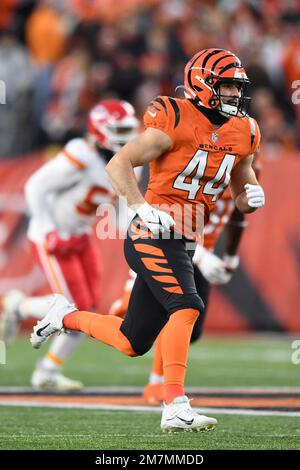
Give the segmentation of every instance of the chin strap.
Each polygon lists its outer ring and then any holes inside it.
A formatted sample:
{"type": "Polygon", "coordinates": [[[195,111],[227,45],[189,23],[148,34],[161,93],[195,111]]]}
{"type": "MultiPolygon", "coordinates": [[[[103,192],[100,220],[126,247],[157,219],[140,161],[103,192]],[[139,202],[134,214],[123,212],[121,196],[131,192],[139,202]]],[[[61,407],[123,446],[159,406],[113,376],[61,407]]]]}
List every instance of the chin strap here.
{"type": "Polygon", "coordinates": [[[222,115],[227,116],[237,116],[238,114],[238,107],[233,105],[223,103],[223,102],[224,101],[220,100],[221,109],[219,109],[219,111],[222,115]]]}

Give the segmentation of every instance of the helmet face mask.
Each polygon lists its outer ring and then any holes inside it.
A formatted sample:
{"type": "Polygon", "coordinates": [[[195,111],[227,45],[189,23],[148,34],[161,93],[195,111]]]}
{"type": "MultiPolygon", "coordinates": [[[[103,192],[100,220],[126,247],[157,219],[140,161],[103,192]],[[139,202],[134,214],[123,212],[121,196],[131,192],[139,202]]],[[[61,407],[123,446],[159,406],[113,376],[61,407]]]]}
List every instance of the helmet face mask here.
{"type": "Polygon", "coordinates": [[[114,99],[103,100],[93,107],[88,116],[88,131],[89,135],[100,150],[103,148],[115,153],[138,134],[140,124],[137,118],[136,119],[134,108],[126,101],[114,99]]]}
{"type": "Polygon", "coordinates": [[[249,82],[236,80],[227,79],[229,80],[222,80],[218,81],[215,87],[216,95],[216,99],[218,103],[217,109],[222,115],[227,116],[235,116],[242,117],[247,114],[251,98],[245,95],[245,90],[249,82]],[[238,95],[232,95],[223,94],[221,89],[223,84],[228,85],[236,86],[238,90],[238,95]]]}
{"type": "Polygon", "coordinates": [[[250,83],[246,73],[238,57],[231,52],[221,49],[208,49],[195,54],[187,64],[184,72],[185,78],[184,82],[185,96],[195,101],[201,106],[219,111],[222,114],[227,117],[235,116],[240,117],[245,116],[247,111],[250,98],[245,96],[245,86],[250,83]],[[237,85],[238,89],[238,96],[233,97],[221,94],[221,84],[226,84],[237,85]]]}

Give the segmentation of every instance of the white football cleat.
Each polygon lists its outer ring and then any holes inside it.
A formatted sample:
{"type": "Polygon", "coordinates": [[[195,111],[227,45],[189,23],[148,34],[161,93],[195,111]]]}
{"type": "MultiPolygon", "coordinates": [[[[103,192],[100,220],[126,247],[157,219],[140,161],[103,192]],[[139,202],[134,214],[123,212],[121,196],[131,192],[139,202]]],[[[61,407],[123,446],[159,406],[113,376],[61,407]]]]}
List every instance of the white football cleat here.
{"type": "Polygon", "coordinates": [[[161,420],[161,427],[162,431],[172,433],[172,432],[189,431],[209,431],[215,428],[217,421],[216,419],[199,414],[190,407],[189,399],[185,396],[174,398],[173,402],[167,405],[165,403],[161,420]]]}
{"type": "Polygon", "coordinates": [[[34,326],[33,331],[31,335],[30,341],[33,347],[37,349],[41,347],[42,344],[46,342],[51,335],[62,330],[63,328],[63,319],[67,314],[77,310],[74,304],[71,304],[63,295],[59,294],[54,294],[52,299],[49,303],[49,310],[45,317],[41,320],[37,322],[36,326],[34,326]]]}
{"type": "Polygon", "coordinates": [[[15,289],[7,292],[2,298],[2,314],[0,317],[0,336],[6,344],[10,344],[16,337],[20,327],[22,321],[22,317],[19,311],[19,307],[21,303],[26,297],[21,291],[15,289]]]}
{"type": "Polygon", "coordinates": [[[38,367],[33,373],[31,379],[31,384],[34,389],[38,390],[42,390],[64,392],[68,392],[82,390],[83,386],[82,382],[73,380],[65,376],[57,371],[52,371],[44,370],[38,367]]]}

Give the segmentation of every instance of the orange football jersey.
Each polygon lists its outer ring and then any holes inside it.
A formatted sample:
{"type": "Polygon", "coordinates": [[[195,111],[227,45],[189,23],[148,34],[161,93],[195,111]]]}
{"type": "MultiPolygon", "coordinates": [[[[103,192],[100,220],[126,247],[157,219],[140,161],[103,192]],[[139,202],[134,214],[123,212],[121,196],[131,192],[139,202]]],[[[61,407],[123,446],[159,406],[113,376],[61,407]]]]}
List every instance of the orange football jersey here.
{"type": "Polygon", "coordinates": [[[255,120],[248,117],[232,117],[217,129],[201,111],[188,99],[178,99],[162,96],[153,100],[146,110],[144,117],[144,124],[146,128],[151,127],[159,129],[168,134],[173,142],[173,147],[158,158],[150,163],[150,174],[148,188],[145,197],[147,202],[171,213],[176,222],[175,230],[180,232],[188,238],[197,238],[207,220],[210,213],[214,209],[216,202],[229,184],[231,171],[241,160],[258,149],[260,141],[260,131],[255,120]],[[200,213],[200,220],[195,220],[200,213]]]}
{"type": "MultiPolygon", "coordinates": [[[[208,221],[204,228],[204,240],[203,244],[206,249],[213,249],[217,242],[219,237],[230,218],[235,206],[234,202],[232,199],[230,190],[227,188],[222,195],[222,197],[217,200],[214,208],[212,212],[210,213],[208,221]]],[[[258,154],[255,154],[252,166],[258,179],[261,171],[261,162],[260,158],[258,154]]]]}

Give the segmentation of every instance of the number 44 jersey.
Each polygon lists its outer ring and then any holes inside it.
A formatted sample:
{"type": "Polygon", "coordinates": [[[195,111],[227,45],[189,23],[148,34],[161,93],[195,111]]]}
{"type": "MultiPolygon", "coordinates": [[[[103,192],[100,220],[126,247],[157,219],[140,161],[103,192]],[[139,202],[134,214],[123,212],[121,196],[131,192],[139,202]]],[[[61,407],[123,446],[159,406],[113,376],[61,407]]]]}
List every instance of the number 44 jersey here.
{"type": "Polygon", "coordinates": [[[84,139],[76,138],[68,142],[64,148],[55,158],[38,169],[28,180],[25,187],[25,193],[31,216],[28,235],[31,240],[37,243],[42,241],[45,234],[52,230],[56,230],[62,237],[67,238],[72,235],[87,233],[91,230],[91,225],[95,219],[97,207],[102,203],[112,202],[113,196],[111,187],[106,174],[105,167],[106,163],[104,157],[84,139]]]}
{"type": "Polygon", "coordinates": [[[216,202],[229,184],[231,171],[242,159],[257,151],[260,141],[260,132],[256,121],[248,116],[242,117],[231,117],[217,129],[190,99],[176,99],[164,96],[154,99],[148,107],[144,116],[145,127],[156,128],[168,134],[173,142],[173,147],[157,159],[150,163],[150,176],[146,199],[151,204],[159,206],[164,210],[169,211],[175,218],[176,223],[175,230],[181,232],[188,238],[197,238],[201,233],[210,213],[214,209],[216,202]]]}

